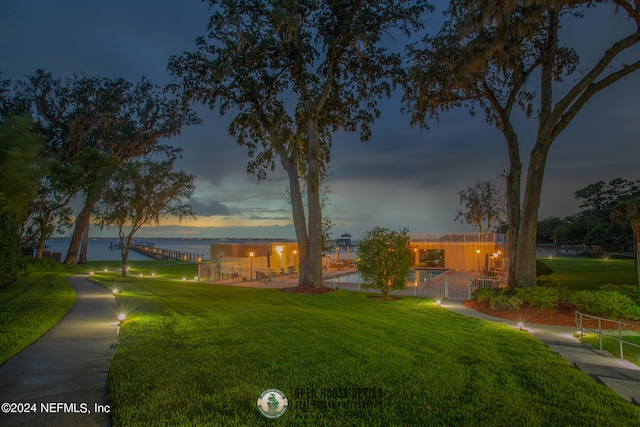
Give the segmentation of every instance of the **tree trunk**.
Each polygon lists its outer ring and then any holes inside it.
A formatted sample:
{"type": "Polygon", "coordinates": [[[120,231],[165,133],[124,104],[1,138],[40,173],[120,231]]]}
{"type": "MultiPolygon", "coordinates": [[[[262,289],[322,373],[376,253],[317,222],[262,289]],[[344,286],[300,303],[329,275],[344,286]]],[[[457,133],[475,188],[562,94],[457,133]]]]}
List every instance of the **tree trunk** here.
{"type": "Polygon", "coordinates": [[[44,250],[46,237],[47,233],[47,227],[49,226],[50,216],[50,212],[45,212],[42,218],[39,222],[39,236],[37,249],[36,254],[36,259],[42,259],[44,250]]]}
{"type": "Polygon", "coordinates": [[[42,259],[43,255],[44,248],[45,244],[45,240],[42,231],[39,239],[36,254],[36,259],[42,259]]]}
{"type": "Polygon", "coordinates": [[[127,271],[128,257],[132,240],[133,234],[133,230],[129,235],[125,244],[125,241],[122,226],[120,226],[119,231],[120,245],[120,249],[122,261],[122,265],[121,276],[123,277],[127,277],[127,271]]]}
{"type": "Polygon", "coordinates": [[[289,158],[283,147],[276,147],[281,163],[287,174],[289,179],[290,197],[294,227],[298,244],[299,262],[299,266],[300,272],[298,286],[313,286],[313,282],[309,281],[308,267],[309,251],[309,241],[307,233],[307,225],[304,207],[300,185],[298,168],[289,158]]]}
{"type": "Polygon", "coordinates": [[[308,286],[318,287],[322,287],[322,218],[320,196],[320,177],[321,173],[320,156],[320,143],[317,131],[317,122],[310,118],[307,122],[307,143],[308,147],[307,160],[307,192],[309,255],[308,261],[307,280],[308,286]]]}
{"type": "Polygon", "coordinates": [[[83,232],[82,239],[81,248],[79,258],[79,264],[87,264],[88,260],[87,259],[88,243],[90,226],[91,220],[90,215],[86,221],[83,232]]]}
{"type": "Polygon", "coordinates": [[[519,145],[517,135],[509,123],[503,131],[507,143],[510,163],[510,169],[506,177],[507,181],[506,197],[507,199],[507,218],[508,226],[507,230],[508,246],[508,257],[509,261],[508,270],[508,285],[511,289],[517,286],[515,267],[519,235],[518,235],[521,219],[521,209],[520,202],[522,166],[519,154],[519,145]]]}
{"type": "Polygon", "coordinates": [[[552,6],[549,10],[549,28],[546,42],[547,46],[542,59],[541,70],[540,105],[537,134],[535,144],[530,156],[523,200],[520,223],[518,229],[518,239],[515,260],[515,282],[518,287],[527,288],[536,286],[536,240],[538,215],[545,167],[548,152],[553,139],[551,135],[554,125],[552,120],[553,102],[553,76],[555,56],[557,41],[558,15],[552,6]]]}
{"type": "Polygon", "coordinates": [[[515,275],[516,283],[518,287],[525,288],[531,287],[536,285],[536,240],[538,213],[543,182],[544,171],[548,152],[549,141],[539,140],[531,153],[525,187],[525,191],[522,209],[522,216],[518,233],[518,242],[516,256],[515,275]]]}
{"type": "Polygon", "coordinates": [[[97,202],[87,202],[77,217],[69,248],[65,259],[64,264],[69,265],[78,265],[78,254],[80,249],[81,241],[85,226],[90,217],[96,203],[97,202]]]}

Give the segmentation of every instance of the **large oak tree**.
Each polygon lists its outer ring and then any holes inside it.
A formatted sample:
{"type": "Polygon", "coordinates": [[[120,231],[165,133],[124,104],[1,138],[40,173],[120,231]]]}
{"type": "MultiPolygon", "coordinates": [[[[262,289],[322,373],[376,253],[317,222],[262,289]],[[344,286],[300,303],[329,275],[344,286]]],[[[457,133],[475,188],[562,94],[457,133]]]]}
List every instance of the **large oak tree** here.
{"type": "MultiPolygon", "coordinates": [[[[535,285],[536,231],[544,171],[550,147],[589,100],[597,94],[640,68],[637,50],[631,49],[640,43],[640,4],[635,0],[581,1],[537,0],[529,1],[490,1],[452,0],[448,12],[448,20],[437,35],[425,38],[423,46],[414,46],[410,53],[416,64],[410,70],[405,95],[414,123],[425,124],[427,118],[443,110],[464,106],[484,112],[488,123],[495,125],[504,134],[510,165],[507,177],[507,189],[510,286],[528,287],[535,285]],[[629,17],[632,28],[627,34],[613,41],[590,66],[581,66],[576,49],[561,44],[558,31],[564,21],[581,18],[585,12],[604,19],[614,10],[629,17]],[[514,125],[515,109],[519,108],[536,120],[538,125],[534,138],[523,189],[520,135],[514,125]],[[597,9],[586,10],[597,5],[597,9]]],[[[604,32],[606,25],[598,27],[605,41],[614,37],[604,32]]]]}
{"type": "Polygon", "coordinates": [[[197,101],[234,116],[229,130],[240,145],[246,146],[251,159],[247,170],[262,179],[279,161],[288,175],[294,225],[300,253],[300,286],[322,286],[322,222],[320,184],[330,157],[332,134],[338,130],[359,131],[362,142],[368,140],[371,133],[370,126],[378,115],[378,101],[390,94],[393,76],[401,62],[401,57],[385,48],[384,41],[391,33],[402,34],[421,27],[420,15],[429,7],[424,1],[303,1],[289,0],[267,1],[211,1],[212,13],[206,36],[197,39],[195,51],[171,58],[169,68],[179,80],[174,89],[182,92],[186,101],[197,101]],[[306,208],[303,202],[301,182],[306,188],[306,208]]]}
{"type": "Polygon", "coordinates": [[[143,78],[138,83],[132,83],[120,78],[106,78],[75,75],[66,79],[58,79],[42,70],[38,70],[25,81],[17,83],[16,94],[12,100],[12,109],[28,113],[36,122],[38,132],[46,137],[47,145],[47,154],[63,165],[69,165],[69,170],[73,169],[74,157],[90,148],[99,154],[92,163],[85,166],[81,191],[84,204],[75,219],[75,226],[65,261],[66,264],[86,263],[86,251],[79,252],[82,240],[87,241],[91,214],[111,176],[119,165],[129,160],[156,153],[171,156],[177,155],[173,148],[163,144],[163,140],[178,134],[183,126],[193,124],[199,121],[193,112],[178,100],[167,96],[162,89],[143,78]]]}

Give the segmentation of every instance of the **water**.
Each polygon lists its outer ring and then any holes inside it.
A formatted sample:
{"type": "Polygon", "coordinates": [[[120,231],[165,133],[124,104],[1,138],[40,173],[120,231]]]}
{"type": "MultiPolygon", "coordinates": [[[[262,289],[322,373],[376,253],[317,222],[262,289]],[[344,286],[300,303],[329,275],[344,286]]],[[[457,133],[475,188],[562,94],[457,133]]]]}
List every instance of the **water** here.
{"type": "MultiPolygon", "coordinates": [[[[210,245],[214,243],[228,242],[231,243],[241,243],[251,241],[258,241],[258,239],[203,239],[159,238],[142,239],[134,239],[134,243],[157,248],[184,252],[202,256],[204,260],[209,260],[210,256],[210,245]]],[[[119,239],[115,238],[93,238],[88,242],[87,255],[87,261],[100,261],[121,260],[120,250],[115,247],[119,243],[119,239]],[[109,249],[110,244],[113,245],[115,249],[109,249]]],[[[71,238],[54,238],[47,240],[48,250],[56,252],[62,252],[62,258],[64,261],[70,242],[71,238]]],[[[130,250],[129,260],[150,260],[151,258],[130,250]]]]}

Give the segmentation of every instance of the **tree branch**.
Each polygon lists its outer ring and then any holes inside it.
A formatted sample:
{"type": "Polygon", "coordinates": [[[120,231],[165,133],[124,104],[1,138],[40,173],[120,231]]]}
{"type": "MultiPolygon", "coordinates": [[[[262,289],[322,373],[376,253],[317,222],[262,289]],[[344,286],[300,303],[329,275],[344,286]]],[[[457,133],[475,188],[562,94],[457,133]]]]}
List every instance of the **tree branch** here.
{"type": "Polygon", "coordinates": [[[568,125],[581,109],[587,101],[600,91],[635,71],[640,70],[640,60],[630,65],[626,66],[618,71],[609,75],[601,80],[590,85],[560,118],[553,128],[552,133],[552,140],[556,138],[568,125]]]}

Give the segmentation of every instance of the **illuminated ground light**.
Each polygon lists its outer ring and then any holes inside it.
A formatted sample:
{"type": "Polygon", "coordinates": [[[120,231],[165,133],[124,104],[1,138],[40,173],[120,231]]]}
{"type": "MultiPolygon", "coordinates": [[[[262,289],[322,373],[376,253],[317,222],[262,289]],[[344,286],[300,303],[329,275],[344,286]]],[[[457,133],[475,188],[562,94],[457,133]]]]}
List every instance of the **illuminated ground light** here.
{"type": "Polygon", "coordinates": [[[118,289],[113,289],[112,292],[114,296],[118,294],[118,289]]]}
{"type": "Polygon", "coordinates": [[[436,299],[436,304],[437,306],[441,306],[442,303],[440,299],[438,299],[437,301],[436,299]]]}
{"type": "Polygon", "coordinates": [[[198,280],[198,276],[196,276],[198,275],[194,276],[194,280],[198,281],[196,280],[198,280]]]}
{"type": "Polygon", "coordinates": [[[157,274],[153,273],[152,272],[151,277],[155,277],[155,275],[157,274]]]}
{"type": "Polygon", "coordinates": [[[126,319],[126,314],[124,313],[120,313],[118,317],[119,321],[122,322],[126,319]]]}
{"type": "Polygon", "coordinates": [[[523,322],[519,322],[518,321],[517,326],[520,330],[523,330],[524,326],[524,323],[523,322]]]}
{"type": "Polygon", "coordinates": [[[89,275],[94,275],[94,273],[95,272],[91,271],[90,270],[89,275]]]}
{"type": "Polygon", "coordinates": [[[139,277],[143,277],[143,274],[141,273],[140,272],[139,277]]]}
{"type": "Polygon", "coordinates": [[[103,273],[106,273],[108,272],[108,269],[106,268],[105,267],[103,271],[105,272],[103,273]]]}
{"type": "Polygon", "coordinates": [[[186,277],[182,277],[182,281],[186,281],[186,277]]]}

